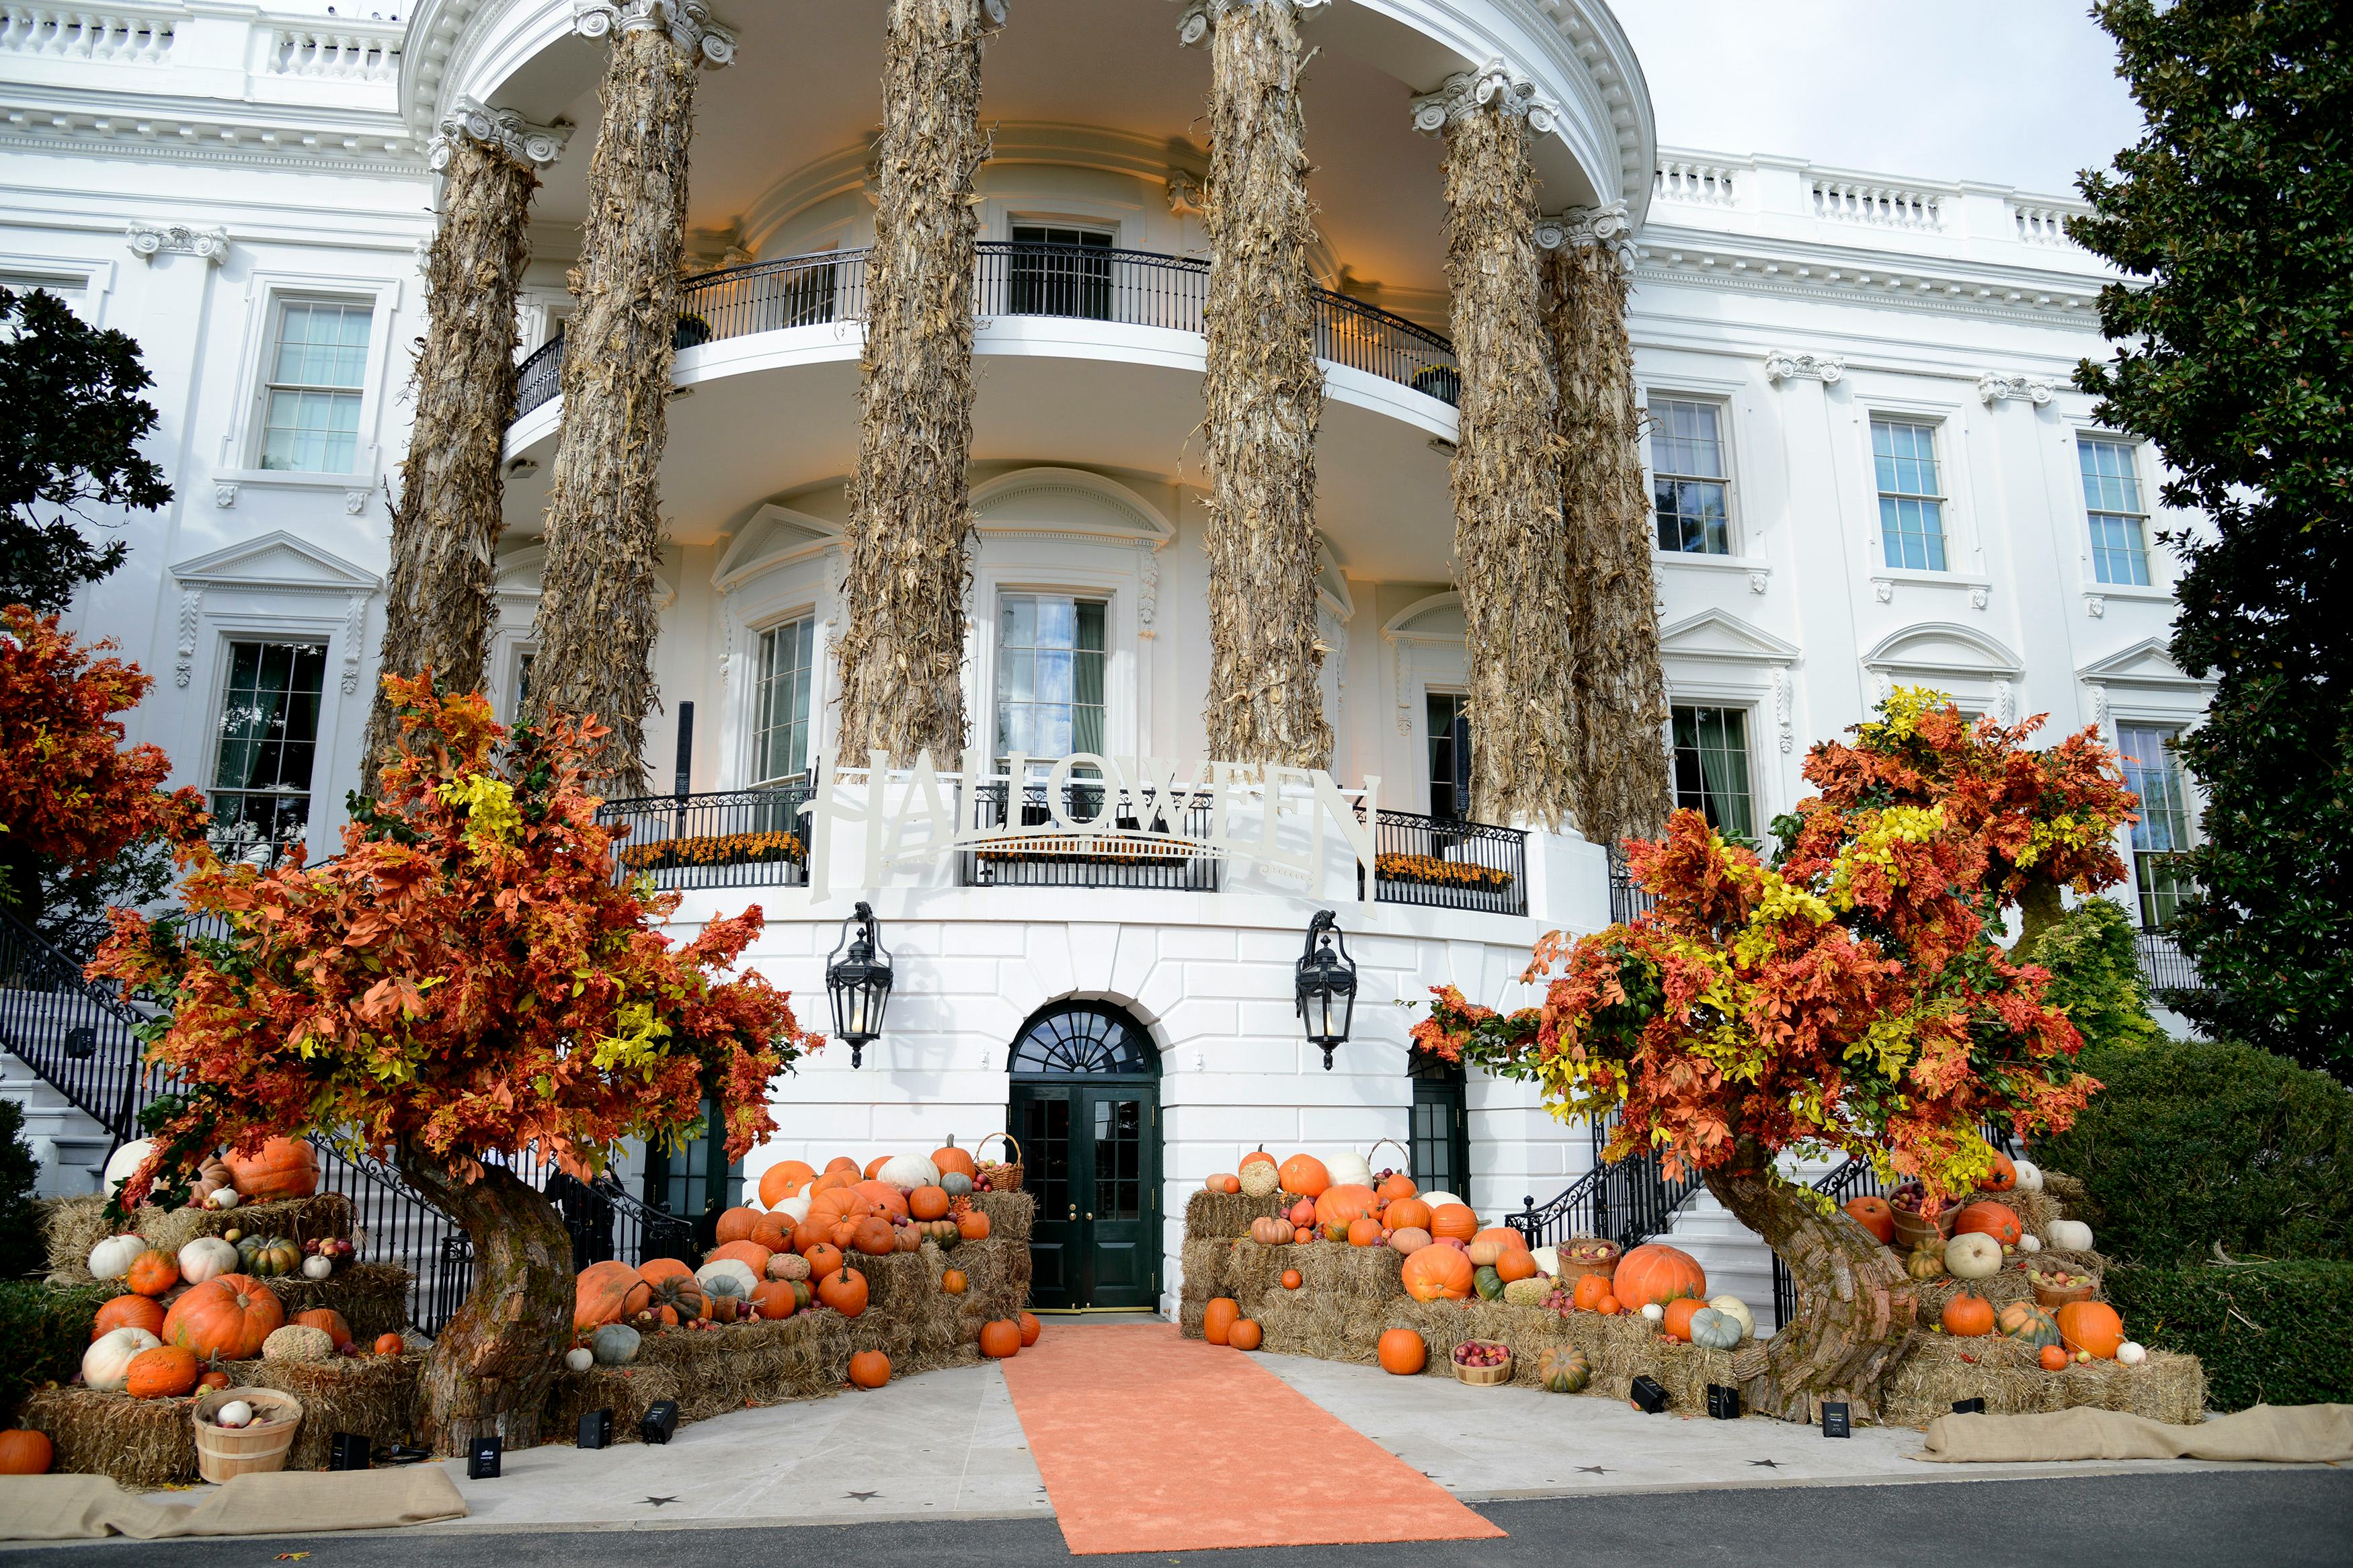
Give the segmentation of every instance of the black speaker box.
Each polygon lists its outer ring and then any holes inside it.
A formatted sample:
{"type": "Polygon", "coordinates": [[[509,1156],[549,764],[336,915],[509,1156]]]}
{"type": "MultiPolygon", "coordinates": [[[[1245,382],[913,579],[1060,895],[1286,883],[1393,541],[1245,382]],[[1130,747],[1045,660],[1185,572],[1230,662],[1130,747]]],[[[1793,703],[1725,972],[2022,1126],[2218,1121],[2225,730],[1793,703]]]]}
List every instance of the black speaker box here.
{"type": "Polygon", "coordinates": [[[1972,1397],[1953,1402],[1952,1408],[1956,1414],[1985,1413],[1985,1400],[1981,1397],[1972,1397]]]}
{"type": "Polygon", "coordinates": [[[577,1447],[582,1449],[601,1449],[612,1444],[613,1413],[608,1407],[584,1412],[578,1424],[577,1447]]]}
{"type": "Polygon", "coordinates": [[[337,1431],[331,1436],[328,1468],[331,1471],[366,1469],[370,1468],[371,1444],[364,1436],[337,1431]]]}
{"type": "Polygon", "coordinates": [[[650,1444],[668,1444],[678,1426],[678,1405],[673,1400],[656,1401],[648,1410],[642,1420],[640,1428],[642,1440],[650,1444]]]}
{"type": "Polygon", "coordinates": [[[1670,1400],[1668,1391],[1652,1377],[1645,1374],[1633,1379],[1630,1388],[1630,1401],[1635,1407],[1646,1413],[1654,1414],[1664,1412],[1670,1400]]]}
{"type": "Polygon", "coordinates": [[[1726,1385],[1708,1384],[1705,1391],[1707,1413],[1711,1417],[1728,1420],[1737,1420],[1742,1415],[1741,1397],[1737,1388],[1726,1385]]]}
{"type": "Polygon", "coordinates": [[[502,1439],[495,1436],[475,1438],[469,1450],[467,1473],[470,1479],[499,1479],[501,1472],[502,1439]]]}

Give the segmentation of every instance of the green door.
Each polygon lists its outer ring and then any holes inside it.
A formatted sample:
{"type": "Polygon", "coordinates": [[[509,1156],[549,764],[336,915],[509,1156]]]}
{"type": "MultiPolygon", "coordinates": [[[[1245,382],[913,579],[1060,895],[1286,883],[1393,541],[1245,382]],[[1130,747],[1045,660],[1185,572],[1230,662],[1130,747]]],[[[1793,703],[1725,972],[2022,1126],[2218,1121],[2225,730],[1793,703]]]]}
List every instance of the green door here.
{"type": "Polygon", "coordinates": [[[1055,1007],[1031,1020],[1015,1044],[1008,1115],[1025,1161],[1025,1183],[1039,1205],[1032,1238],[1032,1305],[1042,1310],[1154,1310],[1158,1306],[1160,1259],[1156,1054],[1141,1025],[1113,1009],[1093,1004],[1055,1007]]]}

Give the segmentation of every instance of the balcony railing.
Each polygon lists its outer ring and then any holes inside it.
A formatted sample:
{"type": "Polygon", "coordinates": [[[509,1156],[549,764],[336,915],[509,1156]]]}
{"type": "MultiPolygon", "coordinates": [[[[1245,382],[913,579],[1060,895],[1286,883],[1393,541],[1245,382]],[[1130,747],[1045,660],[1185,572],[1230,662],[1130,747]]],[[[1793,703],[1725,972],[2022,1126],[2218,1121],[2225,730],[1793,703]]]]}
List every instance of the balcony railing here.
{"type": "Polygon", "coordinates": [[[1518,915],[1525,914],[1525,832],[1512,828],[1384,809],[1378,811],[1375,835],[1377,901],[1518,915]]]}
{"type": "Polygon", "coordinates": [[[712,794],[635,798],[607,802],[598,809],[599,822],[628,826],[629,833],[617,847],[617,871],[623,876],[648,875],[659,889],[801,886],[807,883],[806,826],[798,809],[810,796],[806,784],[797,784],[712,794]]]}
{"type": "MultiPolygon", "coordinates": [[[[983,242],[976,248],[975,312],[983,319],[1030,316],[1095,321],[1198,333],[1204,332],[1209,265],[1207,260],[1090,246],[983,242]]],[[[857,249],[785,258],[713,271],[689,281],[681,293],[677,346],[683,348],[767,331],[862,321],[866,308],[866,251],[857,249]]],[[[1319,359],[1396,382],[1452,405],[1459,392],[1460,375],[1449,340],[1415,323],[1322,288],[1314,290],[1315,351],[1319,359]]],[[[559,334],[524,361],[518,373],[517,417],[560,395],[564,339],[559,334]]]]}
{"type": "MultiPolygon", "coordinates": [[[[1017,846],[961,852],[958,856],[958,884],[967,887],[1059,887],[1215,891],[1219,885],[1219,862],[1210,856],[1184,853],[1183,839],[1167,839],[1168,850],[1141,840],[1082,850],[1077,841],[1044,837],[1017,846]]],[[[1064,814],[1071,820],[1092,820],[1103,810],[1103,787],[1074,781],[1063,785],[1064,814]]],[[[978,825],[984,828],[1008,826],[1009,782],[980,785],[978,825]]],[[[1017,826],[1037,826],[1050,821],[1044,783],[1024,784],[1017,826]]],[[[1212,811],[1206,799],[1183,813],[1185,832],[1205,839],[1210,837],[1212,811]]],[[[1132,829],[1140,825],[1131,815],[1114,818],[1113,826],[1132,829]]]]}

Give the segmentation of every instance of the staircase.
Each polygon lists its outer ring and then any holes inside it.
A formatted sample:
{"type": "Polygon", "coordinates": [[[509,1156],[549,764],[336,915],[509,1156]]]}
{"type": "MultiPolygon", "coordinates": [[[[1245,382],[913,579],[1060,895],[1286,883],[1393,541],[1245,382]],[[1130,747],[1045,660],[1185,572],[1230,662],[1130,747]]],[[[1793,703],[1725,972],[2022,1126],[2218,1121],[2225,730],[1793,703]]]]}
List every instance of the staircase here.
{"type": "Polygon", "coordinates": [[[16,1102],[24,1113],[24,1135],[41,1166],[35,1193],[39,1197],[75,1196],[96,1193],[104,1164],[115,1143],[112,1132],[14,1054],[0,1049],[0,1099],[16,1102]]]}

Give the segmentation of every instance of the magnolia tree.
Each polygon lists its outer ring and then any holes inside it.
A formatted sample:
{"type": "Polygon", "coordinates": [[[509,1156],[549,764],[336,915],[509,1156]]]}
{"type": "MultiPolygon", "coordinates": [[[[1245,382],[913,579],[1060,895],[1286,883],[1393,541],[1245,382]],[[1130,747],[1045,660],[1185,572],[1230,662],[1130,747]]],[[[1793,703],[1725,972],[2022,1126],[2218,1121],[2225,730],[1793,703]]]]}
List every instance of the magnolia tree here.
{"type": "Polygon", "coordinates": [[[1928,1215],[1976,1187],[1996,1155],[1978,1129],[1992,1122],[2022,1136],[2065,1128],[2098,1084],[2073,1069],[2078,1031],[2044,996],[2045,972],[2014,961],[1990,940],[2007,909],[2041,884],[2091,892],[2123,875],[2113,840],[2136,803],[2091,730],[2040,752],[2025,746],[2042,720],[2015,726],[1965,719],[1937,694],[1903,690],[1849,743],[1816,745],[1803,772],[1820,793],[1774,825],[1780,843],[1769,863],[1714,832],[1696,812],[1677,811],[1662,840],[1629,842],[1633,874],[1658,902],[1637,920],[1570,942],[1556,933],[1539,943],[1526,980],[1550,979],[1542,1006],[1504,1016],[1444,988],[1413,1034],[1421,1047],[1534,1082],[1561,1117],[1620,1113],[1607,1159],[1655,1149],[1673,1173],[1695,1169],[1716,1198],[1784,1258],[1801,1293],[1801,1310],[1770,1340],[1766,1370],[1745,1392],[1753,1408],[1807,1421],[1820,1399],[1847,1399],[1866,1415],[1915,1327],[1914,1287],[1894,1255],[1813,1189],[1781,1173],[1779,1156],[1854,1155],[1924,1187],[1928,1215]]]}
{"type": "Polygon", "coordinates": [[[695,1126],[710,1096],[731,1158],[770,1131],[767,1084],[818,1040],[800,1031],[784,995],[757,975],[723,978],[764,922],[756,906],[676,947],[656,929],[677,900],[614,881],[613,831],[598,825],[580,770],[603,731],[588,724],[502,733],[481,696],[437,696],[427,678],[385,680],[403,733],[373,805],[358,800],[338,859],[266,871],[205,859],[182,887],[188,910],[227,917],[229,938],[186,942],[175,926],[121,911],[91,970],[159,999],[170,1011],[148,1058],[189,1087],[121,1201],[132,1205],[222,1145],[250,1154],[269,1136],[311,1133],[390,1157],[416,1189],[462,1224],[473,1244],[477,1282],[427,1356],[423,1428],[441,1452],[460,1452],[479,1434],[530,1447],[572,1322],[572,1245],[555,1209],[502,1162],[533,1150],[585,1181],[606,1167],[626,1139],[670,1139],[695,1126]]]}

